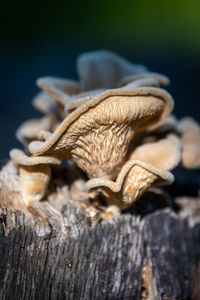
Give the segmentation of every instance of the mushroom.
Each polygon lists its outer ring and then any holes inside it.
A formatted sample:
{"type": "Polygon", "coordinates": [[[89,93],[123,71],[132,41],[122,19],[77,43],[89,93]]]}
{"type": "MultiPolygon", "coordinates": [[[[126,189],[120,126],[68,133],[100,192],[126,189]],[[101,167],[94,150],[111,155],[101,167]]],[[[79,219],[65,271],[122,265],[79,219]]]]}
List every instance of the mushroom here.
{"type": "MultiPolygon", "coordinates": [[[[147,68],[141,65],[136,65],[129,62],[120,56],[110,51],[101,50],[101,51],[88,52],[79,56],[77,62],[77,67],[80,83],[70,80],[52,77],[45,77],[37,79],[37,85],[45,91],[48,95],[56,100],[62,118],[68,113],[83,103],[83,101],[75,101],[81,97],[85,97],[84,103],[87,101],[86,94],[88,97],[92,94],[96,93],[96,90],[110,88],[114,88],[120,85],[124,85],[133,81],[135,82],[135,87],[148,86],[154,86],[167,85],[169,81],[167,77],[160,74],[147,72],[147,68]],[[63,108],[65,104],[69,106],[64,113],[63,108]],[[87,91],[84,95],[83,93],[87,91]]],[[[42,107],[44,100],[40,100],[36,98],[33,104],[41,109],[41,104],[37,105],[39,101],[42,101],[42,107]]]]}
{"type": "Polygon", "coordinates": [[[113,52],[104,50],[99,50],[101,51],[96,51],[84,53],[78,57],[77,63],[77,67],[80,80],[81,84],[83,90],[90,90],[104,88],[112,88],[116,87],[119,81],[124,77],[128,75],[135,75],[144,73],[148,72],[146,66],[133,64],[132,63],[113,52]]]}
{"type": "Polygon", "coordinates": [[[156,123],[167,116],[171,111],[173,107],[173,101],[170,95],[166,91],[156,88],[132,88],[130,84],[122,88],[100,92],[86,103],[82,105],[64,119],[51,136],[44,142],[36,141],[29,144],[29,151],[34,155],[49,155],[73,159],[76,163],[90,178],[97,177],[106,177],[112,179],[116,177],[121,167],[125,162],[128,150],[135,134],[156,123]]]}
{"type": "Polygon", "coordinates": [[[183,148],[182,153],[182,165],[186,168],[191,168],[191,169],[200,167],[200,126],[193,118],[189,117],[185,117],[180,120],[177,127],[178,131],[181,133],[181,137],[182,147],[183,148]]]}
{"type": "Polygon", "coordinates": [[[157,185],[161,185],[170,184],[173,182],[174,178],[171,173],[152,164],[144,161],[136,160],[128,160],[125,164],[118,175],[115,182],[108,179],[102,178],[94,178],[89,180],[86,184],[88,189],[97,189],[103,192],[106,202],[108,206],[112,205],[116,205],[122,210],[132,205],[132,203],[138,199],[152,184],[157,185]]]}
{"type": "Polygon", "coordinates": [[[168,85],[169,85],[170,82],[168,77],[158,73],[149,72],[147,73],[136,75],[129,75],[122,78],[118,84],[120,86],[122,86],[134,81],[143,80],[148,80],[150,78],[155,80],[153,81],[156,81],[158,86],[160,86],[164,87],[168,85]]]}
{"type": "Polygon", "coordinates": [[[33,98],[32,103],[35,108],[39,111],[46,115],[49,115],[58,116],[57,106],[55,101],[54,98],[49,95],[43,91],[39,91],[36,96],[33,98]]]}
{"type": "Polygon", "coordinates": [[[40,139],[40,131],[42,130],[46,131],[50,131],[54,129],[57,122],[56,118],[51,115],[48,115],[40,119],[33,119],[26,121],[17,129],[16,134],[17,139],[24,145],[26,146],[32,141],[36,139],[40,139]]]}
{"type": "Polygon", "coordinates": [[[60,164],[61,160],[55,157],[44,156],[32,157],[28,157],[22,150],[16,149],[12,149],[9,154],[13,161],[18,164],[20,179],[20,184],[22,188],[23,199],[26,205],[30,205],[34,201],[38,201],[42,199],[46,194],[48,185],[51,177],[51,171],[50,164],[60,164]]]}
{"type": "Polygon", "coordinates": [[[50,97],[54,98],[57,104],[60,115],[63,119],[65,117],[64,108],[65,104],[69,102],[70,100],[70,95],[80,93],[81,91],[80,85],[76,81],[65,79],[58,78],[54,77],[45,77],[37,79],[37,83],[38,87],[42,88],[50,97]]]}
{"type": "Polygon", "coordinates": [[[116,180],[114,181],[104,178],[94,178],[89,180],[86,185],[88,189],[93,189],[101,191],[104,194],[107,205],[116,205],[122,210],[128,207],[140,197],[147,189],[153,185],[162,185],[171,184],[174,179],[173,175],[168,170],[172,169],[180,162],[181,156],[181,148],[179,140],[173,141],[173,137],[169,136],[169,137],[158,142],[143,145],[137,148],[132,154],[130,158],[122,168],[118,175],[116,180]]]}

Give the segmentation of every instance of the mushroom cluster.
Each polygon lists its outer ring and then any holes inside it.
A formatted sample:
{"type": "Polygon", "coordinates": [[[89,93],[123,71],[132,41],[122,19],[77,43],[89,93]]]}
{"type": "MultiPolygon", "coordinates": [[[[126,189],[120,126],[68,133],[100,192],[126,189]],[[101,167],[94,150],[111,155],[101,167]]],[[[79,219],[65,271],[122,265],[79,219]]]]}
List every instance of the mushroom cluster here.
{"type": "Polygon", "coordinates": [[[19,173],[24,202],[28,205],[33,201],[39,201],[45,197],[50,182],[52,165],[60,165],[64,159],[70,160],[84,172],[86,180],[84,184],[89,198],[103,198],[106,206],[114,206],[121,210],[127,208],[152,186],[172,184],[174,177],[170,171],[178,165],[188,168],[200,167],[200,132],[199,125],[191,118],[185,118],[179,121],[171,114],[174,103],[172,98],[168,92],[162,88],[168,85],[169,79],[163,75],[151,72],[144,66],[131,63],[114,53],[107,51],[97,51],[83,54],[77,59],[77,66],[79,81],[50,77],[39,78],[36,84],[42,89],[33,100],[33,106],[43,113],[44,117],[27,121],[21,125],[16,134],[17,138],[24,146],[24,151],[16,149],[10,150],[10,156],[19,168],[19,173]]]}

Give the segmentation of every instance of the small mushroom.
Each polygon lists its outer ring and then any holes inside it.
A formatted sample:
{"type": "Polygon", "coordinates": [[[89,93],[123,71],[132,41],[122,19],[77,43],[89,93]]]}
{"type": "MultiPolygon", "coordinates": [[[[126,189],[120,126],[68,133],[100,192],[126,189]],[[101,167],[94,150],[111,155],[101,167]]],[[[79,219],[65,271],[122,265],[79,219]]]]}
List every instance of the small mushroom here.
{"type": "Polygon", "coordinates": [[[80,80],[81,84],[83,90],[90,90],[104,88],[112,88],[116,87],[119,81],[124,77],[128,75],[136,75],[147,72],[147,68],[145,66],[141,65],[132,64],[132,63],[113,52],[104,50],[99,50],[101,51],[96,51],[84,53],[78,57],[77,63],[77,67],[80,80]]]}
{"type": "Polygon", "coordinates": [[[156,88],[131,88],[131,83],[123,88],[110,90],[97,94],[89,101],[78,108],[72,113],[64,119],[49,139],[44,142],[36,141],[29,144],[29,151],[35,155],[51,155],[73,159],[76,163],[90,178],[95,177],[100,177],[115,178],[126,159],[129,146],[133,139],[135,134],[156,123],[167,116],[171,111],[173,107],[173,101],[170,95],[166,91],[156,88]]]}
{"type": "Polygon", "coordinates": [[[193,118],[189,117],[185,117],[179,121],[177,128],[181,135],[182,149],[183,147],[182,154],[182,163],[183,167],[192,169],[200,167],[200,126],[193,118]]]}
{"type": "Polygon", "coordinates": [[[28,157],[23,151],[16,149],[10,150],[10,156],[14,162],[18,164],[20,179],[20,184],[22,188],[24,202],[29,205],[34,201],[38,201],[42,199],[46,194],[48,185],[51,177],[51,171],[50,164],[60,164],[61,160],[55,157],[42,156],[34,157],[28,157]]]}
{"type": "Polygon", "coordinates": [[[65,116],[64,110],[64,106],[70,101],[70,95],[77,94],[81,92],[81,90],[80,85],[76,81],[65,79],[53,77],[45,77],[37,79],[37,83],[38,87],[42,88],[46,93],[56,101],[58,108],[60,114],[63,119],[65,116]]]}
{"type": "Polygon", "coordinates": [[[132,152],[129,157],[129,159],[134,160],[134,159],[139,160],[146,161],[166,170],[171,170],[177,166],[180,163],[181,159],[181,142],[179,138],[174,134],[168,134],[166,138],[161,139],[155,142],[148,143],[141,145],[137,147],[132,152]]]}
{"type": "Polygon", "coordinates": [[[91,179],[86,183],[87,189],[96,189],[101,191],[105,197],[105,200],[108,206],[112,205],[116,205],[122,210],[132,205],[150,186],[155,185],[162,185],[171,184],[174,179],[173,175],[169,172],[152,164],[148,162],[137,160],[128,160],[125,164],[118,175],[115,182],[108,179],[102,178],[97,178],[91,179]]]}
{"type": "Polygon", "coordinates": [[[174,178],[172,174],[167,171],[171,170],[178,165],[181,159],[181,145],[180,140],[173,135],[168,135],[168,137],[157,142],[139,146],[133,151],[128,162],[123,167],[114,182],[104,178],[95,178],[88,181],[86,185],[88,189],[100,189],[106,197],[107,205],[116,205],[123,209],[128,207],[142,195],[147,189],[153,185],[163,185],[172,183],[174,178]]]}
{"type": "Polygon", "coordinates": [[[26,121],[17,129],[16,134],[17,139],[24,145],[26,146],[32,141],[36,139],[40,139],[40,132],[41,130],[50,131],[54,128],[57,122],[56,118],[51,115],[48,115],[40,119],[33,119],[26,121]]]}
{"type": "Polygon", "coordinates": [[[126,85],[131,82],[139,81],[140,80],[145,83],[145,79],[147,83],[146,87],[147,86],[149,86],[148,81],[150,78],[154,80],[157,84],[157,86],[165,87],[165,86],[169,85],[169,81],[170,82],[168,77],[158,73],[149,72],[147,73],[136,75],[130,75],[123,77],[120,81],[118,85],[121,86],[126,85]]]}
{"type": "Polygon", "coordinates": [[[46,115],[49,115],[58,116],[57,106],[55,101],[54,98],[49,95],[43,91],[41,91],[33,98],[32,102],[33,106],[39,111],[46,115]]]}

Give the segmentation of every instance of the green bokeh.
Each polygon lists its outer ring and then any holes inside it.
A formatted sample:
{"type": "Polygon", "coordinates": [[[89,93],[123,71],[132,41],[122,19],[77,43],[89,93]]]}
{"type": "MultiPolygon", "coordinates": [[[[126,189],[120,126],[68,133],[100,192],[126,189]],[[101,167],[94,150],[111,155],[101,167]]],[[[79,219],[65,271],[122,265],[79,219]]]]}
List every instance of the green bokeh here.
{"type": "Polygon", "coordinates": [[[12,1],[8,3],[3,16],[4,20],[4,36],[21,39],[25,38],[29,41],[41,41],[64,38],[69,41],[79,39],[87,41],[88,40],[106,44],[108,47],[112,45],[122,45],[123,42],[126,48],[136,45],[148,48],[149,49],[161,47],[175,48],[189,50],[198,55],[200,50],[200,1],[191,0],[189,1],[161,1],[157,0],[129,1],[118,1],[114,0],[106,1],[51,1],[12,1]]]}

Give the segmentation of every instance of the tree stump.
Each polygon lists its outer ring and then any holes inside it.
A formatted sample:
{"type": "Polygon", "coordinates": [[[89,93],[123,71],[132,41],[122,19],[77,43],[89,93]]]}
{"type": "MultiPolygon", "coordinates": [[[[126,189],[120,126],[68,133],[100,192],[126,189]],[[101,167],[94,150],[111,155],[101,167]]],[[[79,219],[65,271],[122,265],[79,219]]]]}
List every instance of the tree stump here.
{"type": "MultiPolygon", "coordinates": [[[[170,207],[163,207],[149,213],[138,214],[130,210],[110,219],[102,221],[98,215],[94,218],[88,217],[79,202],[69,200],[66,196],[67,191],[65,187],[59,188],[53,196],[53,201],[42,201],[38,203],[34,203],[28,208],[24,206],[21,193],[17,171],[12,161],[1,165],[0,180],[0,299],[4,300],[15,299],[106,299],[200,299],[200,199],[180,197],[176,201],[180,208],[175,210],[170,207]],[[62,209],[57,210],[52,202],[63,203],[62,209]]],[[[148,203],[148,194],[145,199],[148,203]]]]}

